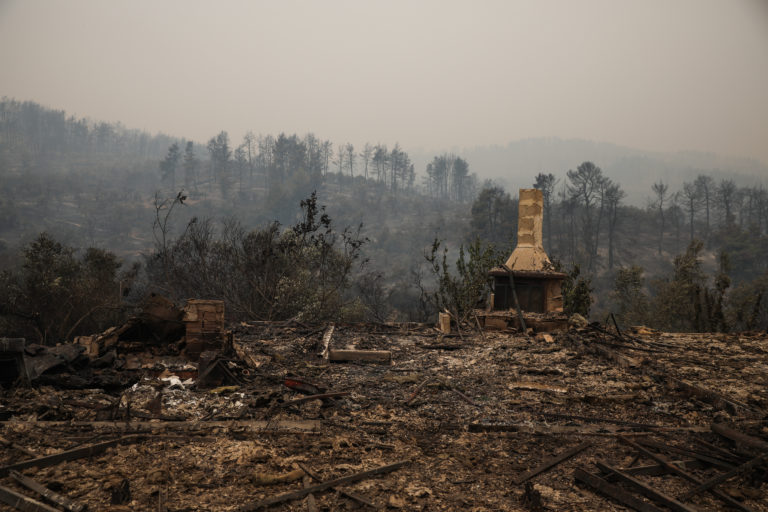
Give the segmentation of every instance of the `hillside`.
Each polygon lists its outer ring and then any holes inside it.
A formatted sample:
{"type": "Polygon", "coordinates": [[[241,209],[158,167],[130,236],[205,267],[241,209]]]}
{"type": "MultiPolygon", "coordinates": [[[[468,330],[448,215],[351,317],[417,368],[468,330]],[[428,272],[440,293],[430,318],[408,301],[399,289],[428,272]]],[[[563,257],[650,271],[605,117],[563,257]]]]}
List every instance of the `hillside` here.
{"type": "MultiPolygon", "coordinates": [[[[314,191],[337,229],[363,227],[362,268],[355,268],[355,283],[348,292],[351,299],[368,294],[379,303],[378,319],[426,320],[425,292],[436,287],[435,277],[423,257],[435,238],[443,240],[451,272],[460,247],[478,237],[503,253],[516,242],[517,188],[529,187],[540,178],[537,169],[551,167],[545,243],[550,256],[569,268],[579,265],[583,276],[592,281],[596,315],[614,311],[612,291],[618,271],[634,266],[643,267],[642,290],[653,297],[674,270],[673,262],[696,238],[705,241],[699,253],[702,286],[712,287],[722,251],[726,254],[731,288],[747,283],[762,283],[768,248],[768,193],[759,178],[768,176],[764,164],[709,155],[648,153],[612,145],[573,140],[535,139],[511,143],[505,148],[477,148],[463,152],[464,160],[445,155],[409,154],[400,147],[335,145],[310,134],[247,135],[239,145],[223,131],[204,144],[129,129],[120,125],[81,119],[30,102],[0,101],[0,261],[3,269],[19,268],[23,249],[43,231],[77,252],[95,246],[119,255],[124,269],[157,249],[157,221],[164,205],[182,191],[184,202],[169,215],[166,235],[171,241],[185,232],[189,222],[210,219],[213,240],[223,235],[234,220],[247,232],[277,222],[288,227],[301,220],[299,204],[314,191]],[[480,187],[481,180],[499,175],[510,190],[480,187]],[[591,183],[591,197],[578,196],[576,180],[584,178],[591,183]],[[657,197],[651,188],[658,176],[665,180],[657,197]],[[613,192],[613,203],[602,193],[613,192]]],[[[758,299],[754,311],[768,310],[758,299]]],[[[745,294],[761,298],[757,288],[745,294]]]]}

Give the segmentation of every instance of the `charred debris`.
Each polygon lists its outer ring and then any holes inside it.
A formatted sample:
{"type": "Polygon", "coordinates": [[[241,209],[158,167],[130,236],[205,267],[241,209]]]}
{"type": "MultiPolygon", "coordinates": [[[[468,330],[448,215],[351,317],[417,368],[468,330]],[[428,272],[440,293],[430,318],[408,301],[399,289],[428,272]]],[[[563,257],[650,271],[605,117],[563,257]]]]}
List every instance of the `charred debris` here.
{"type": "Polygon", "coordinates": [[[139,316],[118,327],[51,348],[5,339],[0,343],[2,368],[0,500],[8,510],[341,510],[384,508],[411,510],[595,510],[607,508],[645,510],[768,510],[768,385],[768,340],[764,334],[699,335],[662,333],[643,328],[621,329],[614,323],[573,324],[561,330],[544,332],[510,326],[497,330],[479,330],[474,322],[447,333],[430,324],[305,325],[299,322],[250,322],[226,326],[220,301],[190,301],[180,310],[161,297],[153,297],[139,316]]]}
{"type": "Polygon", "coordinates": [[[520,243],[504,266],[490,270],[495,289],[487,304],[460,323],[447,312],[435,324],[308,324],[297,321],[226,323],[222,301],[189,300],[181,308],[161,296],[149,296],[140,315],[106,331],[52,347],[30,344],[21,339],[0,339],[0,510],[52,511],[113,510],[197,511],[202,510],[470,510],[474,511],[611,510],[768,510],[768,334],[674,334],[620,325],[612,318],[601,324],[563,315],[560,288],[563,276],[552,269],[541,246],[540,196],[521,192],[520,243]]]}

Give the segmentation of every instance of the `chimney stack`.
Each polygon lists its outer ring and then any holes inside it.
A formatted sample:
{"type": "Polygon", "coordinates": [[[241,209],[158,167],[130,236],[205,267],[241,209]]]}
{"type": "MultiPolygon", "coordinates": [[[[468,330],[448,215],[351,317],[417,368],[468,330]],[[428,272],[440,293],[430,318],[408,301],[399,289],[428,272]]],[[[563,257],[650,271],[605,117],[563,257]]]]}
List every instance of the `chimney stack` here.
{"type": "Polygon", "coordinates": [[[506,266],[515,271],[549,271],[553,267],[543,247],[543,195],[540,189],[519,189],[519,197],[518,240],[517,245],[507,261],[506,266]]]}

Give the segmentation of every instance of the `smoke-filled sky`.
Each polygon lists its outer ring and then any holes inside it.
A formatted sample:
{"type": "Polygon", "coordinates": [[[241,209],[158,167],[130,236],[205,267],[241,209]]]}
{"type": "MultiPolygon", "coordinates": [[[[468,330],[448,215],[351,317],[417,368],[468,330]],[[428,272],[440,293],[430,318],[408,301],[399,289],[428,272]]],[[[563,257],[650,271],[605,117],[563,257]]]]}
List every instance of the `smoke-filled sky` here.
{"type": "Polygon", "coordinates": [[[377,142],[438,151],[536,137],[582,138],[659,151],[697,150],[751,157],[768,162],[768,3],[764,0],[581,0],[577,1],[329,0],[214,1],[100,0],[0,0],[0,96],[35,101],[82,116],[204,141],[224,129],[237,140],[249,129],[257,133],[313,133],[336,142],[377,142]]]}

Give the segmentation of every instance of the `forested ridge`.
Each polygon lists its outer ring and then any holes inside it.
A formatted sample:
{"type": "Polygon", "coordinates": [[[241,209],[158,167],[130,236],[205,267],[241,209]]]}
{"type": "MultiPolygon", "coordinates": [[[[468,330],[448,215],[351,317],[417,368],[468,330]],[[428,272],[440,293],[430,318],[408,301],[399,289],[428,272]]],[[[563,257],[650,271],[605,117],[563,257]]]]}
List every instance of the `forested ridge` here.
{"type": "Polygon", "coordinates": [[[435,305],[429,298],[440,282],[425,258],[437,238],[449,251],[446,262],[452,263],[461,245],[493,243],[494,259],[504,258],[515,244],[518,188],[541,187],[545,197],[545,247],[552,258],[592,289],[594,318],[614,311],[625,321],[676,330],[722,330],[768,328],[768,193],[763,184],[745,185],[704,171],[675,189],[662,179],[651,185],[645,204],[627,204],[623,185],[593,161],[577,161],[562,169],[531,169],[529,178],[506,189],[473,173],[471,160],[449,153],[436,154],[420,169],[400,143],[368,143],[360,147],[307,134],[246,135],[236,142],[223,130],[200,142],[128,129],[117,124],[80,119],[36,104],[4,98],[0,103],[0,250],[5,298],[0,310],[6,330],[54,341],[104,326],[139,302],[141,295],[153,289],[179,299],[192,293],[226,299],[233,317],[281,317],[431,320],[435,305]],[[214,276],[226,276],[233,284],[242,275],[253,279],[250,286],[227,286],[228,280],[214,276]],[[326,269],[322,272],[295,272],[296,263],[326,269]],[[58,297],[54,303],[38,304],[45,295],[58,297]],[[270,282],[263,270],[268,267],[277,278],[270,282]],[[315,286],[316,294],[301,294],[308,286],[315,286]],[[319,276],[336,278],[317,285],[319,276]]]}

